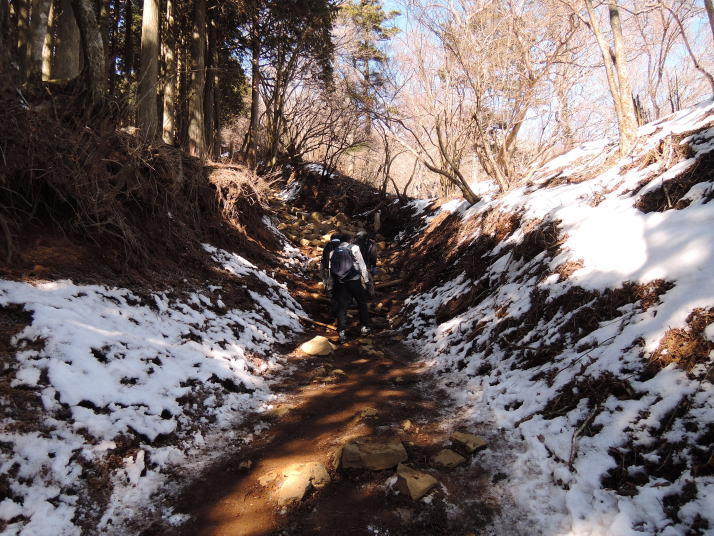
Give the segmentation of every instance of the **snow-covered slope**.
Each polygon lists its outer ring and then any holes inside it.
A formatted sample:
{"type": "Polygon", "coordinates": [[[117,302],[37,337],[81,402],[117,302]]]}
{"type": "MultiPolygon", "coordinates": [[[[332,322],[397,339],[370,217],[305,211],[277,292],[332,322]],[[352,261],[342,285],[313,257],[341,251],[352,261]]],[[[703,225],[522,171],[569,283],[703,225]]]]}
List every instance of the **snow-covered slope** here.
{"type": "Polygon", "coordinates": [[[3,535],[129,534],[122,521],[143,511],[147,519],[160,515],[171,521],[173,513],[151,511],[149,497],[164,485],[167,471],[189,471],[198,458],[205,464],[218,440],[239,443],[250,437],[235,437],[234,429],[246,413],[258,410],[273,398],[265,376],[282,367],[282,360],[270,350],[274,344],[286,342],[290,334],[302,331],[298,318],[303,312],[284,286],[240,256],[206,245],[205,249],[225,274],[231,289],[209,284],[183,296],[165,292],[139,294],[127,289],[59,281],[33,284],[0,279],[0,308],[32,314],[27,326],[12,339],[17,359],[1,365],[11,388],[27,391],[27,407],[14,407],[5,399],[0,432],[0,530],[3,535]]]}
{"type": "Polygon", "coordinates": [[[462,420],[489,433],[495,445],[478,462],[506,475],[493,492],[513,495],[513,508],[505,510],[496,533],[599,535],[661,534],[666,535],[714,533],[714,360],[714,237],[714,103],[710,101],[640,128],[638,144],[629,157],[617,159],[615,142],[601,141],[586,144],[544,165],[528,184],[500,198],[486,198],[473,207],[457,200],[423,215],[426,227],[408,240],[405,278],[421,282],[420,290],[408,299],[404,312],[408,337],[431,362],[444,387],[452,394],[462,420]]]}

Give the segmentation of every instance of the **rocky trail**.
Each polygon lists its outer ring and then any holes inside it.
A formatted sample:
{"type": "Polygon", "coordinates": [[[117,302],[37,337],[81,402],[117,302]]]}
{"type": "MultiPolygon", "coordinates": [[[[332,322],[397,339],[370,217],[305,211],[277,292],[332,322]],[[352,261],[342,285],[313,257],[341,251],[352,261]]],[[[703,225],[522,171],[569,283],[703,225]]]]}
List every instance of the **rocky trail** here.
{"type": "MultiPolygon", "coordinates": [[[[400,341],[404,338],[391,328],[399,321],[399,280],[389,264],[390,245],[379,235],[381,251],[377,295],[371,306],[376,328],[374,336],[357,338],[355,316],[351,316],[353,335],[344,345],[338,345],[317,273],[322,246],[336,229],[357,232],[360,222],[351,222],[342,213],[330,219],[318,213],[299,213],[275,201],[273,207],[280,220],[278,227],[309,258],[306,278],[294,274],[294,291],[316,324],[308,325],[299,349],[284,348],[293,370],[273,387],[281,396],[269,416],[270,426],[246,448],[216,465],[185,491],[174,510],[190,515],[192,520],[170,534],[195,535],[342,534],[346,535],[379,534],[477,534],[498,505],[488,494],[488,484],[499,476],[487,474],[478,463],[479,450],[488,447],[481,438],[458,430],[457,418],[444,412],[445,394],[433,387],[419,358],[400,341]]],[[[159,533],[148,528],[144,535],[159,533]]]]}

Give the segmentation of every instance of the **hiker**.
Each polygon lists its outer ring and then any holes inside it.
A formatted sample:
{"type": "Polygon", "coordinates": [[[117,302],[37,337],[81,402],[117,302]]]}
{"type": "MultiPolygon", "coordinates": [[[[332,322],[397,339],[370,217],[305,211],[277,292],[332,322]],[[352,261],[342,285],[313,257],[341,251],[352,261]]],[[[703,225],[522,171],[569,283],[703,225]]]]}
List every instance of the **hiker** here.
{"type": "Polygon", "coordinates": [[[338,306],[335,292],[333,290],[333,279],[330,273],[329,262],[331,253],[343,242],[349,242],[349,235],[342,233],[335,233],[331,235],[330,240],[323,250],[320,273],[327,293],[330,299],[330,304],[329,313],[331,318],[335,318],[338,313],[338,306]]]}
{"type": "Polygon", "coordinates": [[[361,328],[361,333],[365,335],[371,333],[367,300],[367,288],[369,281],[369,274],[358,244],[351,242],[349,235],[342,235],[343,240],[328,253],[328,265],[333,287],[332,292],[335,297],[337,308],[337,323],[340,342],[346,342],[347,311],[352,297],[357,303],[361,328]]]}
{"type": "Polygon", "coordinates": [[[369,297],[374,297],[375,293],[374,280],[377,269],[377,263],[378,251],[375,241],[371,239],[366,231],[360,231],[356,236],[355,242],[359,247],[361,253],[370,276],[367,289],[369,297]]]}

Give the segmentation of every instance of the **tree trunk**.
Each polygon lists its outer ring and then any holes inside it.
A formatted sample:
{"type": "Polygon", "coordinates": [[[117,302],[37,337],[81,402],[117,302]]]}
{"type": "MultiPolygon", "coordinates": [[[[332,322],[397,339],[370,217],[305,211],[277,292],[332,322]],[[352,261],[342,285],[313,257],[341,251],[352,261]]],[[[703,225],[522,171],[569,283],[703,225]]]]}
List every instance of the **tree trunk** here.
{"type": "Polygon", "coordinates": [[[247,158],[248,165],[255,168],[257,164],[257,137],[259,117],[259,109],[260,59],[260,37],[258,29],[258,19],[257,6],[254,5],[254,9],[251,32],[251,49],[252,54],[251,61],[251,106],[250,123],[248,135],[247,158]]]}
{"type": "Polygon", "coordinates": [[[42,47],[42,59],[41,76],[44,81],[51,79],[52,73],[52,61],[56,43],[57,2],[53,1],[50,1],[50,8],[48,20],[47,34],[42,47]]]}
{"type": "Polygon", "coordinates": [[[216,133],[214,129],[215,117],[215,95],[217,88],[215,82],[215,74],[218,68],[216,54],[217,53],[216,11],[217,7],[215,1],[209,0],[208,10],[207,33],[207,52],[206,61],[207,65],[206,72],[206,84],[204,94],[204,117],[205,137],[207,154],[211,157],[215,157],[215,139],[216,133]]]}
{"type": "Polygon", "coordinates": [[[177,60],[178,78],[178,91],[177,114],[176,136],[182,146],[186,146],[188,139],[188,90],[189,78],[188,67],[190,63],[187,40],[186,36],[182,33],[180,41],[180,46],[178,47],[179,53],[177,60]]]}
{"type": "Polygon", "coordinates": [[[172,145],[175,139],[175,134],[176,112],[175,103],[177,88],[177,61],[175,49],[176,45],[175,31],[176,31],[174,16],[174,0],[166,0],[165,37],[163,43],[165,70],[165,79],[163,99],[163,139],[165,143],[172,145]]]}
{"type": "Polygon", "coordinates": [[[591,28],[595,36],[599,46],[606,74],[608,84],[615,108],[618,121],[618,126],[620,134],[620,153],[625,154],[630,148],[627,144],[627,134],[623,128],[626,121],[623,116],[625,112],[622,106],[621,92],[616,77],[612,56],[612,52],[602,32],[591,0],[583,0],[589,15],[591,28]]]}
{"type": "Polygon", "coordinates": [[[712,35],[714,39],[714,5],[712,0],[704,0],[704,1],[712,35]]]}
{"type": "Polygon", "coordinates": [[[51,79],[71,80],[79,76],[82,67],[81,42],[79,29],[71,2],[71,0],[58,0],[59,9],[56,15],[56,22],[57,26],[54,58],[52,62],[51,79]]]}
{"type": "Polygon", "coordinates": [[[9,5],[5,0],[0,3],[0,73],[6,73],[11,60],[10,53],[10,20],[9,5]]]}
{"type": "Polygon", "coordinates": [[[106,91],[106,83],[103,44],[99,27],[97,23],[96,14],[91,0],[71,0],[81,39],[84,62],[83,72],[89,101],[94,104],[101,101],[106,91]]]}
{"type": "Polygon", "coordinates": [[[632,97],[632,91],[627,70],[625,50],[619,8],[614,0],[609,0],[608,5],[610,23],[613,35],[614,51],[614,61],[618,80],[620,105],[622,109],[622,116],[620,122],[620,151],[623,155],[629,152],[636,140],[637,120],[632,97]]]}
{"type": "Polygon", "coordinates": [[[124,61],[124,72],[128,77],[134,69],[134,55],[132,25],[133,17],[133,0],[125,0],[124,21],[125,26],[123,59],[124,61]]]}
{"type": "Polygon", "coordinates": [[[43,50],[48,27],[48,23],[51,0],[32,0],[30,28],[31,40],[31,61],[29,71],[29,78],[33,80],[41,80],[43,50]]]}
{"type": "Polygon", "coordinates": [[[206,76],[205,67],[206,45],[206,0],[195,0],[194,7],[194,20],[191,53],[191,75],[189,93],[189,112],[188,144],[189,154],[200,157],[205,157],[205,139],[204,94],[206,76]]]}
{"type": "Polygon", "coordinates": [[[118,12],[118,8],[115,4],[113,9],[108,10],[107,14],[108,18],[108,33],[109,37],[107,55],[108,82],[109,86],[109,95],[114,96],[116,87],[117,69],[118,31],[119,16],[118,12]]]}
{"type": "Polygon", "coordinates": [[[21,79],[25,80],[28,78],[32,60],[32,40],[30,26],[30,4],[29,0],[16,0],[15,7],[15,11],[17,19],[17,56],[21,79]]]}
{"type": "Polygon", "coordinates": [[[158,68],[159,42],[159,0],[144,0],[142,23],[140,66],[138,82],[137,99],[137,124],[145,139],[153,141],[158,137],[159,129],[157,102],[158,68]]]}

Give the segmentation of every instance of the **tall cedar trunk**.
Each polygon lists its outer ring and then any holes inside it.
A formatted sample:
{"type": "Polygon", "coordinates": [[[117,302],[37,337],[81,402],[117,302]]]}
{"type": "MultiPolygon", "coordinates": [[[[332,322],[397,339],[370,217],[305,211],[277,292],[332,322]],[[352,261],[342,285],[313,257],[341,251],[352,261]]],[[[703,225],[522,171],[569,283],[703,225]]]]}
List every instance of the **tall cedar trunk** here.
{"type": "Polygon", "coordinates": [[[175,36],[176,28],[174,16],[174,0],[166,0],[165,31],[165,37],[163,41],[162,46],[164,52],[165,74],[165,78],[163,100],[163,116],[162,129],[164,142],[168,144],[173,144],[175,139],[175,134],[176,112],[175,103],[177,88],[177,75],[176,40],[175,36]]]}
{"type": "Polygon", "coordinates": [[[125,74],[128,75],[134,70],[134,54],[132,25],[133,19],[133,0],[125,0],[124,21],[124,48],[123,52],[124,70],[125,74]]]}
{"type": "MultiPolygon", "coordinates": [[[[213,153],[215,157],[219,157],[222,149],[221,122],[221,110],[220,69],[216,67],[213,71],[213,84],[214,90],[213,101],[213,129],[215,133],[213,153]]],[[[218,23],[216,23],[216,45],[213,50],[214,56],[214,65],[220,66],[222,58],[219,52],[219,44],[223,42],[222,37],[219,32],[218,23]]]]}
{"type": "Polygon", "coordinates": [[[258,8],[254,0],[251,29],[251,107],[250,122],[248,134],[247,157],[247,162],[250,167],[255,167],[257,164],[257,139],[259,116],[259,103],[260,65],[260,38],[258,24],[259,21],[258,8]]]}
{"type": "Polygon", "coordinates": [[[144,0],[143,7],[140,64],[137,94],[137,123],[142,134],[147,140],[155,140],[159,134],[159,125],[157,103],[159,36],[159,0],[144,0]]]}
{"type": "Polygon", "coordinates": [[[41,80],[43,50],[48,28],[48,23],[51,0],[33,0],[31,10],[30,32],[31,34],[31,61],[29,73],[29,77],[34,80],[41,80]]]}
{"type": "Polygon", "coordinates": [[[205,150],[204,123],[204,94],[206,74],[205,69],[206,43],[206,0],[194,0],[194,12],[193,31],[191,47],[191,74],[189,92],[189,109],[188,146],[189,154],[200,157],[205,157],[205,150]]]}
{"type": "Polygon", "coordinates": [[[189,77],[188,68],[190,63],[188,49],[187,36],[182,32],[180,43],[178,61],[179,85],[179,90],[177,114],[177,136],[180,142],[181,146],[187,146],[188,138],[188,93],[189,77]]]}
{"type": "Polygon", "coordinates": [[[32,58],[30,20],[30,4],[29,0],[16,0],[15,9],[17,20],[17,54],[21,77],[24,81],[28,77],[32,58]]]}
{"type": "Polygon", "coordinates": [[[56,23],[57,27],[54,57],[52,62],[51,79],[71,80],[79,76],[82,68],[81,41],[79,29],[72,5],[71,0],[58,0],[57,4],[59,8],[56,15],[56,23]]]}
{"type": "Polygon", "coordinates": [[[108,81],[109,87],[109,95],[114,96],[115,92],[117,75],[116,62],[117,64],[118,35],[118,26],[119,20],[118,9],[115,3],[113,10],[112,9],[108,11],[109,24],[109,36],[107,56],[108,81]]]}
{"type": "Polygon", "coordinates": [[[9,4],[5,0],[0,3],[0,73],[8,73],[7,69],[10,63],[10,49],[11,49],[9,40],[10,34],[10,21],[9,4]]]}
{"type": "Polygon", "coordinates": [[[54,52],[56,41],[57,4],[57,1],[50,1],[50,8],[48,22],[47,35],[42,48],[42,65],[41,70],[42,80],[48,80],[51,78],[52,70],[52,57],[54,52]]]}
{"type": "Polygon", "coordinates": [[[618,79],[619,93],[619,97],[621,102],[622,116],[620,123],[620,150],[622,154],[628,153],[636,141],[637,119],[632,96],[632,91],[627,70],[625,49],[620,17],[620,13],[619,8],[613,0],[609,0],[608,5],[611,29],[613,34],[614,52],[614,61],[618,79]]]}
{"type": "Polygon", "coordinates": [[[104,52],[100,29],[97,23],[96,14],[91,0],[71,0],[80,33],[84,62],[83,72],[85,80],[85,86],[88,93],[88,98],[91,103],[97,103],[101,101],[106,91],[106,82],[104,60],[104,52]]]}
{"type": "Polygon", "coordinates": [[[209,0],[208,7],[207,36],[208,47],[206,59],[206,83],[204,91],[204,136],[207,154],[212,157],[214,156],[214,148],[215,134],[214,130],[215,96],[214,73],[217,69],[215,58],[216,43],[215,18],[216,5],[213,0],[209,0]]]}

